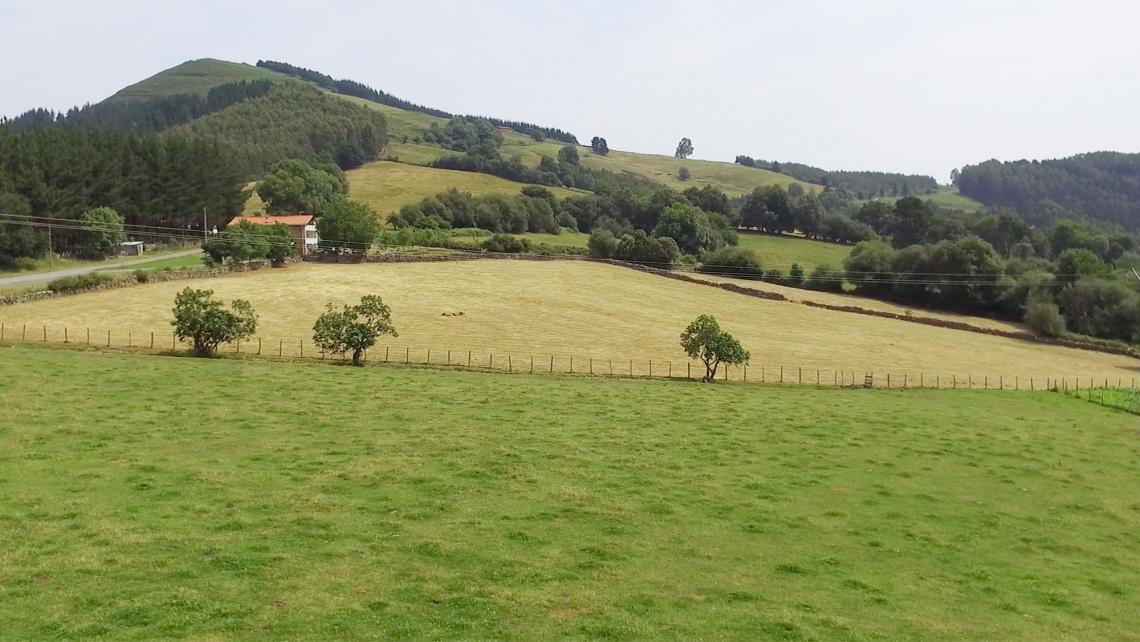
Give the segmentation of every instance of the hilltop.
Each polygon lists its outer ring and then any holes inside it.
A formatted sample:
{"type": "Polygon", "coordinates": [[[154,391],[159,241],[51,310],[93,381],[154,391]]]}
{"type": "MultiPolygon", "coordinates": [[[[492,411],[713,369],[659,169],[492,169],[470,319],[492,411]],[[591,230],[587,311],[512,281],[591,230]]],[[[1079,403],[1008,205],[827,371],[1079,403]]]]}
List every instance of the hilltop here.
{"type": "Polygon", "coordinates": [[[107,99],[112,102],[116,101],[158,98],[187,93],[204,95],[212,88],[225,84],[243,81],[268,80],[274,82],[283,82],[292,80],[289,76],[270,70],[242,63],[237,63],[209,58],[204,58],[185,62],[165,70],[120,90],[107,99]]]}

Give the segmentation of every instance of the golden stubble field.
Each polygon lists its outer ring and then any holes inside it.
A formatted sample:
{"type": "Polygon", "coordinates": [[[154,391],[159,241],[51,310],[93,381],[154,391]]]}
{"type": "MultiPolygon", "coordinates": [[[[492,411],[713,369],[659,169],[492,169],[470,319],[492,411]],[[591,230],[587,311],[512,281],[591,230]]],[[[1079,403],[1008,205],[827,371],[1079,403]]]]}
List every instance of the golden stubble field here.
{"type": "Polygon", "coordinates": [[[381,294],[390,305],[400,337],[384,342],[396,355],[410,347],[413,360],[422,361],[429,347],[436,363],[451,349],[457,361],[465,361],[467,351],[474,351],[474,361],[485,365],[493,351],[499,367],[510,354],[516,367],[528,367],[531,355],[541,367],[554,354],[561,369],[572,355],[578,372],[592,359],[597,372],[607,372],[610,359],[620,373],[633,358],[636,372],[644,374],[647,360],[655,361],[655,374],[663,374],[668,361],[681,373],[685,358],[678,345],[679,332],[698,314],[711,313],[753,353],[749,379],[757,378],[762,364],[769,381],[783,365],[789,380],[799,376],[800,366],[809,382],[821,368],[824,384],[832,381],[831,371],[875,372],[879,379],[892,372],[897,382],[905,372],[911,382],[939,377],[945,386],[951,378],[990,377],[993,386],[1002,376],[1010,381],[1061,376],[1131,381],[1140,369],[1140,361],[1131,358],[816,308],[796,303],[768,301],[610,266],[585,262],[488,260],[459,262],[341,265],[302,264],[208,279],[148,284],[0,308],[0,321],[6,324],[10,337],[25,324],[38,339],[45,323],[55,341],[66,325],[73,340],[84,337],[88,327],[100,343],[110,329],[118,342],[129,330],[135,337],[170,336],[171,307],[176,292],[186,287],[213,289],[218,297],[250,299],[260,317],[259,335],[270,345],[310,340],[312,324],[328,302],[351,303],[366,294],[381,294]]]}

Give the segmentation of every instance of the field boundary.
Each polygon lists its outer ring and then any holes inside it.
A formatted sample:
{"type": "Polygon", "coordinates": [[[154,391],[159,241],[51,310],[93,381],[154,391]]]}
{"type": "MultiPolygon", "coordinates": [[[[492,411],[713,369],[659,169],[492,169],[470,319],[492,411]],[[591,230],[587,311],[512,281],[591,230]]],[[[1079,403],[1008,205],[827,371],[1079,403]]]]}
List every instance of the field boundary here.
{"type": "Polygon", "coordinates": [[[852,306],[830,304],[807,300],[793,300],[779,293],[760,290],[733,283],[713,282],[681,272],[652,267],[625,261],[569,255],[479,253],[422,255],[398,253],[386,253],[368,256],[313,256],[304,258],[305,262],[328,263],[385,263],[430,262],[503,259],[545,261],[568,260],[592,262],[626,268],[667,278],[715,288],[760,299],[792,303],[833,311],[872,316],[1025,341],[1035,343],[1140,358],[1140,353],[1129,347],[1106,345],[1089,341],[1040,337],[1029,332],[987,328],[964,322],[917,315],[909,315],[852,306]]]}
{"type": "MultiPolygon", "coordinates": [[[[377,345],[364,353],[365,366],[391,365],[448,368],[507,374],[542,374],[637,379],[685,380],[700,381],[705,371],[700,361],[663,358],[614,358],[549,351],[471,349],[456,347],[444,348],[391,343],[377,345]]],[[[950,371],[934,372],[903,369],[879,370],[757,363],[738,366],[720,366],[715,379],[726,382],[844,388],[956,390],[1081,392],[1088,389],[1139,390],[1137,379],[1069,375],[1058,377],[986,375],[950,371]]],[[[156,330],[29,325],[9,326],[0,322],[0,345],[28,345],[176,356],[189,356],[189,344],[178,339],[171,328],[156,330]]],[[[296,362],[350,363],[349,354],[324,354],[309,337],[255,337],[249,340],[224,344],[217,349],[220,357],[296,362]]]]}
{"type": "MultiPolygon", "coordinates": [[[[1133,348],[1101,344],[1096,342],[1040,337],[1031,333],[980,327],[969,323],[916,315],[902,314],[853,306],[838,305],[806,300],[795,301],[779,293],[760,290],[733,283],[712,282],[683,272],[652,267],[625,261],[571,255],[475,252],[465,252],[430,254],[386,251],[375,255],[316,255],[295,259],[300,262],[346,264],[369,263],[409,263],[489,260],[562,261],[583,261],[621,267],[676,280],[719,289],[760,299],[798,304],[833,311],[872,316],[1043,344],[1138,358],[1140,354],[1133,348]]],[[[220,277],[233,273],[257,270],[272,266],[267,260],[231,266],[151,273],[141,281],[130,275],[92,286],[68,291],[42,291],[0,297],[0,307],[103,290],[143,285],[147,283],[220,277]]]]}

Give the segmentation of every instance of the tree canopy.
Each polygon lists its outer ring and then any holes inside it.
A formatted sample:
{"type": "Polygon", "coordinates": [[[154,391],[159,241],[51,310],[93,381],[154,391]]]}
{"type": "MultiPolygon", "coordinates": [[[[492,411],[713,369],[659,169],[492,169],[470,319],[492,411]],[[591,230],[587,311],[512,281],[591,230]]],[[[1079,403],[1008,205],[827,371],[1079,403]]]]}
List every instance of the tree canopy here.
{"type": "Polygon", "coordinates": [[[747,364],[751,356],[734,336],[721,329],[714,316],[700,315],[680,334],[681,345],[686,354],[691,358],[700,360],[705,367],[704,383],[713,383],[720,364],[747,364]]]}
{"type": "Polygon", "coordinates": [[[212,356],[220,344],[250,338],[256,330],[258,318],[249,302],[241,299],[234,299],[228,311],[222,302],[212,298],[213,291],[187,288],[176,295],[172,323],[176,336],[181,340],[191,340],[193,353],[200,356],[212,356]]]}
{"type": "Polygon", "coordinates": [[[318,318],[314,326],[314,341],[324,352],[333,354],[352,352],[352,363],[356,366],[362,366],[361,359],[364,351],[373,346],[379,337],[384,335],[399,336],[391,321],[390,309],[383,301],[381,297],[376,295],[365,295],[358,304],[344,307],[338,312],[330,302],[327,306],[327,311],[318,318]]]}

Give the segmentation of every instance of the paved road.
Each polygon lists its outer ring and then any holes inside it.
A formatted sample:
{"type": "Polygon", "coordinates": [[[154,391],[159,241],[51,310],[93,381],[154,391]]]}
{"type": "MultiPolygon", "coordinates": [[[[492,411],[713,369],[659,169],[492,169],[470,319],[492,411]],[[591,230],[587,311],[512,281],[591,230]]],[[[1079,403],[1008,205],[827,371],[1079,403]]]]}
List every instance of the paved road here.
{"type": "Polygon", "coordinates": [[[124,268],[140,264],[166,259],[192,255],[201,253],[201,249],[193,249],[157,256],[146,256],[125,260],[114,260],[88,266],[64,269],[48,272],[39,272],[0,278],[0,287],[24,285],[31,285],[37,283],[44,283],[58,278],[81,275],[102,269],[124,268]]]}

